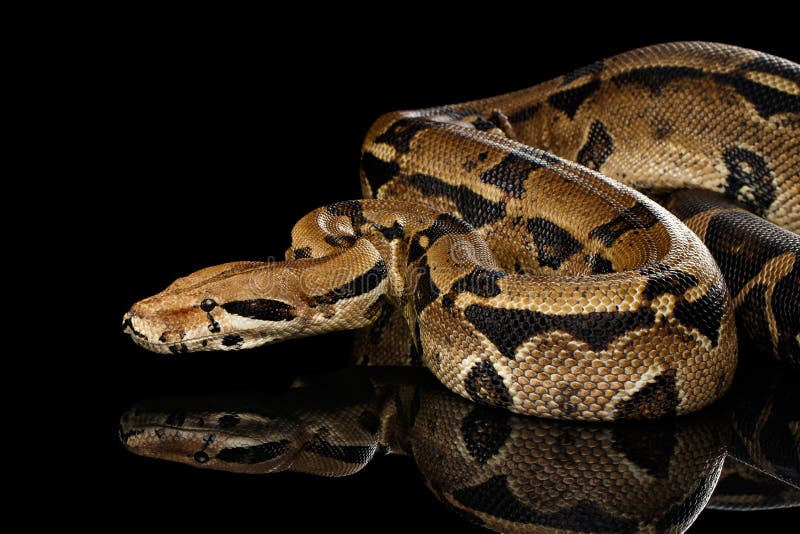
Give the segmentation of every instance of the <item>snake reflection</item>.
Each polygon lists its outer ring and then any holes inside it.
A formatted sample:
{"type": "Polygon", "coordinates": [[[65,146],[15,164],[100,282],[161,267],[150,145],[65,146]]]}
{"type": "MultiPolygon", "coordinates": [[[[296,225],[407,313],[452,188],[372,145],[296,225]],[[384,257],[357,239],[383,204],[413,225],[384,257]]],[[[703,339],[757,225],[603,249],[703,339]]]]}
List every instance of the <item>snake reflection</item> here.
{"type": "Polygon", "coordinates": [[[522,417],[469,402],[449,392],[421,369],[352,368],[330,376],[301,380],[282,396],[243,394],[191,399],[163,399],[143,402],[120,417],[120,438],[132,453],[208,469],[260,474],[291,471],[329,477],[352,475],[378,455],[401,454],[412,456],[430,491],[448,507],[469,520],[491,530],[506,532],[537,532],[553,530],[598,532],[685,531],[704,508],[744,510],[800,506],[800,397],[795,376],[779,376],[742,381],[725,404],[688,417],[636,424],[587,424],[522,417]]]}

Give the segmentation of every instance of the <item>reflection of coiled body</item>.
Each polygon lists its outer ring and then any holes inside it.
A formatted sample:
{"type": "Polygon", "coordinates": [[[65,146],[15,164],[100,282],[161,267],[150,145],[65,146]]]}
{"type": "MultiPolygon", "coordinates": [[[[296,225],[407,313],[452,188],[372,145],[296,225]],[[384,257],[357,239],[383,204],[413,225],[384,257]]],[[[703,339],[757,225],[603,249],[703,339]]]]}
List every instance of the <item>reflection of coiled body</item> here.
{"type": "Polygon", "coordinates": [[[800,505],[800,386],[800,375],[793,373],[772,374],[755,369],[747,379],[735,384],[732,393],[732,409],[728,445],[728,458],[725,463],[722,478],[709,505],[710,508],[735,510],[781,508],[800,505]]]}
{"type": "MultiPolygon", "coordinates": [[[[733,432],[722,408],[683,418],[650,423],[609,425],[561,422],[522,417],[463,401],[419,371],[375,368],[350,370],[328,378],[307,381],[280,397],[249,397],[165,401],[143,404],[121,417],[121,437],[131,452],[207,468],[245,473],[304,472],[322,476],[345,476],[360,470],[379,452],[411,454],[430,489],[444,503],[472,521],[502,532],[575,531],[634,532],[643,530],[684,531],[707,503],[723,467],[726,445],[738,425],[746,425],[747,418],[735,420],[733,432]]],[[[773,493],[782,488],[780,500],[783,506],[800,503],[799,493],[771,476],[773,493]]],[[[747,503],[737,503],[731,494],[718,497],[717,508],[754,506],[754,496],[746,496],[747,503]]],[[[764,414],[750,395],[736,406],[751,406],[751,412],[776,423],[779,418],[764,414]]],[[[792,421],[791,405],[785,404],[781,420],[792,421]]],[[[792,481],[791,464],[782,467],[784,480],[792,481]]],[[[792,443],[778,443],[776,451],[792,449],[792,443]]]]}
{"type": "Polygon", "coordinates": [[[436,495],[466,515],[500,532],[530,532],[533,526],[570,531],[591,531],[636,532],[648,524],[660,530],[684,531],[703,508],[718,478],[724,457],[724,446],[720,430],[711,415],[647,425],[627,426],[571,425],[545,421],[530,422],[515,416],[500,417],[495,411],[469,405],[439,391],[425,397],[414,431],[414,457],[421,472],[436,495]],[[443,419],[459,423],[443,426],[443,419]]]}

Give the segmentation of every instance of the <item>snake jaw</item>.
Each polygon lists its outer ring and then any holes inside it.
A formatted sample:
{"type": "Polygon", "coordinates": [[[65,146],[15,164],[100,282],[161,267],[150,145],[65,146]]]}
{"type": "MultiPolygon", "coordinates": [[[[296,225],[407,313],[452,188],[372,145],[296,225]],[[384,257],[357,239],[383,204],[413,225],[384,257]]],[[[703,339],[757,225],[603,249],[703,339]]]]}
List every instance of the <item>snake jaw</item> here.
{"type": "MultiPolygon", "coordinates": [[[[164,325],[169,324],[152,318],[148,320],[132,310],[123,317],[123,332],[130,335],[133,342],[148,351],[161,354],[182,354],[214,350],[229,351],[247,349],[279,341],[281,337],[251,328],[235,328],[218,326],[218,332],[209,333],[208,321],[204,320],[200,325],[195,324],[190,327],[188,320],[185,328],[170,328],[164,325]]],[[[229,323],[222,318],[220,322],[229,323]]],[[[220,325],[216,321],[212,324],[220,325]]]]}
{"type": "Polygon", "coordinates": [[[209,340],[220,336],[211,334],[206,326],[209,322],[204,312],[195,306],[177,305],[173,298],[157,295],[136,304],[124,315],[122,324],[124,333],[129,334],[135,343],[153,352],[162,353],[181,353],[200,350],[204,350],[211,344],[209,340]]]}

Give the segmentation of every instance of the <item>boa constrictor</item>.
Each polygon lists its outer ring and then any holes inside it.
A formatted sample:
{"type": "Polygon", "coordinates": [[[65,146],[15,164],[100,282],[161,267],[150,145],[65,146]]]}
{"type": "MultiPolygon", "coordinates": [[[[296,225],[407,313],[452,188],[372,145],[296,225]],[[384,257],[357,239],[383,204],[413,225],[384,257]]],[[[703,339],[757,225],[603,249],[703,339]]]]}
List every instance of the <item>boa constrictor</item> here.
{"type": "Polygon", "coordinates": [[[152,351],[178,353],[249,348],[276,341],[344,329],[373,328],[360,338],[390,354],[410,347],[410,360],[424,364],[451,390],[473,400],[523,414],[578,420],[610,420],[652,418],[695,411],[719,398],[731,383],[737,359],[737,322],[739,337],[796,366],[800,360],[800,236],[800,65],[755,51],[708,43],[674,43],[624,53],[520,92],[452,106],[386,114],[369,131],[362,151],[362,188],[366,199],[336,203],[313,211],[296,224],[286,262],[238,262],[207,268],[176,281],[163,292],[135,304],[122,323],[135,342],[152,351]]]}
{"type": "Polygon", "coordinates": [[[442,503],[469,521],[498,532],[684,532],[704,508],[740,511],[800,506],[800,432],[800,394],[795,377],[779,373],[748,372],[722,404],[688,417],[630,424],[575,423],[516,416],[462,400],[424,374],[375,367],[352,368],[333,376],[306,378],[282,396],[244,394],[191,399],[150,399],[120,417],[120,436],[127,449],[136,454],[208,469],[263,475],[288,471],[331,477],[350,476],[384,454],[410,455],[427,486],[442,503]]]}

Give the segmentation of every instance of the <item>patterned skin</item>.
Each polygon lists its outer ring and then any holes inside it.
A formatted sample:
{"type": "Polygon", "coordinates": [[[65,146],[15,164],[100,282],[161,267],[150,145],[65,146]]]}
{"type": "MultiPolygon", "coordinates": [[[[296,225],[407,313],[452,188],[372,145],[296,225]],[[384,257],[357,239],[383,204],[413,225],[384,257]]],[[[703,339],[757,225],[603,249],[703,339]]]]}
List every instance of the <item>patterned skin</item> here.
{"type": "Polygon", "coordinates": [[[366,200],[339,202],[313,211],[296,224],[285,263],[242,262],[205,269],[179,280],[163,292],[135,304],[123,322],[135,342],[157,352],[241,349],[290,338],[372,326],[360,341],[390,348],[386,356],[424,364],[451,390],[475,401],[530,415],[587,421],[653,418],[694,411],[719,399],[731,382],[737,359],[737,322],[741,340],[767,347],[774,356],[796,366],[800,360],[800,327],[796,310],[800,301],[800,213],[797,208],[800,172],[800,66],[754,51],[706,43],[675,43],[625,53],[524,91],[454,106],[384,115],[369,130],[362,153],[362,187],[366,200]],[[632,187],[656,197],[691,226],[687,226],[666,209],[632,187]]]}

